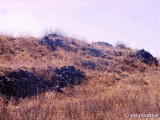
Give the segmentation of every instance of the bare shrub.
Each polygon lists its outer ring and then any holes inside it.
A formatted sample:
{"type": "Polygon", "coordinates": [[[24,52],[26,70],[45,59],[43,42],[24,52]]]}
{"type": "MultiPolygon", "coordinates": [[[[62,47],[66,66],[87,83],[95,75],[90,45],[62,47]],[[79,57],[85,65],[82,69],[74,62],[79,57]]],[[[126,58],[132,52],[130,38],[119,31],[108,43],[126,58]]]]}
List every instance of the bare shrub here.
{"type": "Polygon", "coordinates": [[[124,43],[120,41],[118,41],[115,46],[115,48],[125,49],[129,49],[131,48],[127,47],[126,43],[124,43]]]}

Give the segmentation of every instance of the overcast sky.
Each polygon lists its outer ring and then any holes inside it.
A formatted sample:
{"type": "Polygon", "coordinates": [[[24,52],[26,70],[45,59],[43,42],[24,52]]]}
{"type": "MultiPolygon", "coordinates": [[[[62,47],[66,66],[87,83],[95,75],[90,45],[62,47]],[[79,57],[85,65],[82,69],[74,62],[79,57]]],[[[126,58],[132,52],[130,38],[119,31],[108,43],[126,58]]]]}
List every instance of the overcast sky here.
{"type": "Polygon", "coordinates": [[[116,43],[118,41],[122,41],[126,43],[130,46],[134,48],[144,48],[149,51],[156,56],[160,56],[160,18],[159,20],[160,12],[160,0],[0,0],[0,33],[7,33],[19,35],[32,34],[36,36],[40,36],[44,32],[50,29],[59,29],[72,36],[79,38],[84,39],[90,42],[93,41],[105,41],[112,44],[116,43]]]}

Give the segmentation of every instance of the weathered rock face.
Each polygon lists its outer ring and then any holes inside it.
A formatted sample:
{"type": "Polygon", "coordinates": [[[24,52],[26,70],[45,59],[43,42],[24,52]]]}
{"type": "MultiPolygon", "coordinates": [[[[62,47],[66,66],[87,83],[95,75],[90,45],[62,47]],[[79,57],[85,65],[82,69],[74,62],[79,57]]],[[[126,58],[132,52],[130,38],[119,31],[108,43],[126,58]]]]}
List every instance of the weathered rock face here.
{"type": "Polygon", "coordinates": [[[41,42],[43,44],[47,45],[52,51],[57,50],[55,49],[59,46],[60,47],[64,47],[64,45],[62,41],[63,40],[57,39],[53,40],[48,38],[49,37],[45,37],[41,42]]]}
{"type": "Polygon", "coordinates": [[[17,71],[9,73],[8,75],[4,76],[0,76],[0,94],[4,95],[7,99],[10,99],[12,97],[16,99],[28,97],[35,95],[36,95],[44,90],[45,86],[41,80],[37,77],[30,73],[26,71],[21,70],[17,70],[17,71]]]}
{"type": "MultiPolygon", "coordinates": [[[[41,44],[45,45],[50,49],[53,51],[55,51],[57,48],[58,47],[64,50],[74,52],[79,52],[83,55],[90,55],[94,57],[104,57],[104,54],[99,50],[90,45],[87,45],[85,46],[77,44],[74,40],[68,40],[64,38],[60,38],[53,35],[51,36],[46,36],[41,40],[41,44]]],[[[99,44],[104,44],[110,46],[110,44],[106,43],[101,43],[99,44]]]]}
{"type": "Polygon", "coordinates": [[[88,61],[81,61],[82,66],[85,68],[89,69],[93,69],[93,71],[96,67],[96,64],[94,62],[88,61]]]}
{"type": "Polygon", "coordinates": [[[82,47],[83,54],[88,54],[94,57],[98,57],[102,56],[102,55],[101,51],[91,47],[82,47]]]}
{"type": "Polygon", "coordinates": [[[52,82],[51,82],[47,84],[36,76],[29,72],[22,70],[17,70],[6,75],[0,76],[0,94],[4,96],[8,102],[11,98],[13,98],[17,101],[20,98],[24,98],[34,96],[42,92],[44,92],[48,90],[53,90],[59,92],[64,92],[59,88],[63,88],[68,86],[72,87],[74,85],[80,84],[85,77],[84,73],[77,69],[73,66],[64,66],[59,69],[57,68],[51,71],[52,77],[51,75],[52,82]]]}
{"type": "Polygon", "coordinates": [[[77,69],[73,66],[65,66],[63,67],[59,68],[61,69],[56,69],[54,75],[53,73],[52,80],[54,85],[59,87],[62,88],[67,87],[65,86],[70,86],[70,87],[74,85],[79,84],[84,80],[85,76],[83,72],[82,72],[78,69],[77,69]]]}
{"type": "Polygon", "coordinates": [[[43,37],[45,38],[41,40],[41,43],[48,46],[52,51],[54,51],[58,48],[56,47],[59,47],[67,51],[69,51],[76,52],[78,48],[78,46],[75,42],[71,41],[73,42],[69,42],[69,41],[57,38],[51,38],[51,39],[48,37],[43,37]]]}
{"type": "Polygon", "coordinates": [[[158,66],[158,60],[154,57],[148,52],[143,49],[138,51],[137,52],[135,56],[142,62],[147,64],[152,65],[158,66]]]}

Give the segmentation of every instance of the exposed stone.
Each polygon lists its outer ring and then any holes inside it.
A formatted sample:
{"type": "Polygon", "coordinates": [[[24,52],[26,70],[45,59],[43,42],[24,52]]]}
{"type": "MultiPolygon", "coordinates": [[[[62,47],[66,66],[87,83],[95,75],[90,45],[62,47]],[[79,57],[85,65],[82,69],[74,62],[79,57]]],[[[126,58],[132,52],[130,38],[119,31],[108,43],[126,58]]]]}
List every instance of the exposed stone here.
{"type": "Polygon", "coordinates": [[[68,86],[72,87],[71,86],[79,84],[84,80],[85,76],[83,72],[78,69],[77,69],[73,66],[63,66],[65,67],[61,67],[59,70],[58,67],[55,71],[55,72],[52,77],[53,85],[57,86],[61,88],[63,88],[68,86]]]}
{"type": "Polygon", "coordinates": [[[57,39],[46,37],[44,37],[41,41],[42,44],[46,45],[53,51],[54,51],[58,48],[56,47],[59,47],[67,51],[72,51],[73,52],[77,51],[77,44],[74,43],[76,42],[71,41],[73,42],[70,42],[66,40],[55,38],[57,39]]]}
{"type": "Polygon", "coordinates": [[[93,71],[96,67],[96,64],[94,62],[88,61],[81,61],[83,67],[89,69],[93,69],[93,71]]]}
{"type": "Polygon", "coordinates": [[[94,48],[88,47],[82,47],[83,52],[86,53],[90,54],[91,56],[98,57],[102,56],[102,55],[101,51],[94,48]]]}
{"type": "Polygon", "coordinates": [[[60,47],[64,47],[63,42],[62,40],[58,39],[53,40],[48,38],[49,37],[45,37],[41,42],[41,43],[46,45],[50,48],[51,48],[52,51],[57,50],[55,49],[59,46],[60,47]]]}
{"type": "Polygon", "coordinates": [[[147,64],[152,65],[158,66],[158,60],[154,57],[148,52],[143,49],[138,51],[137,50],[136,56],[140,61],[147,64]]]}
{"type": "Polygon", "coordinates": [[[8,75],[4,76],[0,76],[0,94],[1,94],[7,98],[8,101],[11,97],[12,97],[17,100],[20,98],[24,98],[29,97],[36,95],[44,90],[45,86],[42,81],[43,80],[41,80],[37,77],[31,73],[30,73],[26,71],[21,70],[17,70],[17,71],[9,73],[8,75]]]}

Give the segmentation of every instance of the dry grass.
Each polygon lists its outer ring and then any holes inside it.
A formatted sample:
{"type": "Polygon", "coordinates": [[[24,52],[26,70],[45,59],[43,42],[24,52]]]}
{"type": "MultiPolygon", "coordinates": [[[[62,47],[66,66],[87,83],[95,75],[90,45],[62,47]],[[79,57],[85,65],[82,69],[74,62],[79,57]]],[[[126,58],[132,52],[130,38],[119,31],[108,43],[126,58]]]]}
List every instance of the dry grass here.
{"type": "MultiPolygon", "coordinates": [[[[30,71],[34,71],[37,75],[42,77],[46,80],[50,79],[50,75],[45,71],[50,67],[59,67],[67,65],[73,65],[77,67],[86,73],[87,77],[87,81],[80,85],[76,86],[72,89],[64,88],[64,92],[63,94],[52,92],[47,92],[34,97],[30,99],[22,99],[20,103],[16,105],[11,101],[8,106],[5,106],[2,101],[2,96],[0,99],[0,120],[123,120],[129,118],[125,118],[125,114],[160,114],[160,68],[156,68],[152,66],[148,66],[144,64],[133,58],[129,57],[129,55],[135,52],[132,50],[121,49],[107,48],[103,48],[103,52],[107,54],[110,59],[88,56],[90,55],[81,55],[81,50],[76,53],[67,51],[59,48],[54,52],[51,52],[46,46],[39,44],[38,38],[14,38],[17,40],[13,40],[8,36],[0,36],[0,42],[2,46],[0,46],[1,51],[4,50],[0,54],[0,74],[4,74],[7,72],[12,71],[19,68],[26,69],[30,71]],[[78,64],[79,60],[89,60],[94,62],[98,64],[103,61],[110,63],[108,66],[104,66],[103,65],[104,69],[90,70],[84,68],[78,64]],[[120,56],[113,55],[116,53],[121,53],[120,56]]],[[[77,44],[85,45],[86,44],[77,40],[77,44]]],[[[141,118],[142,120],[146,120],[146,118],[141,118]]],[[[102,50],[98,46],[97,49],[102,50]]]]}

